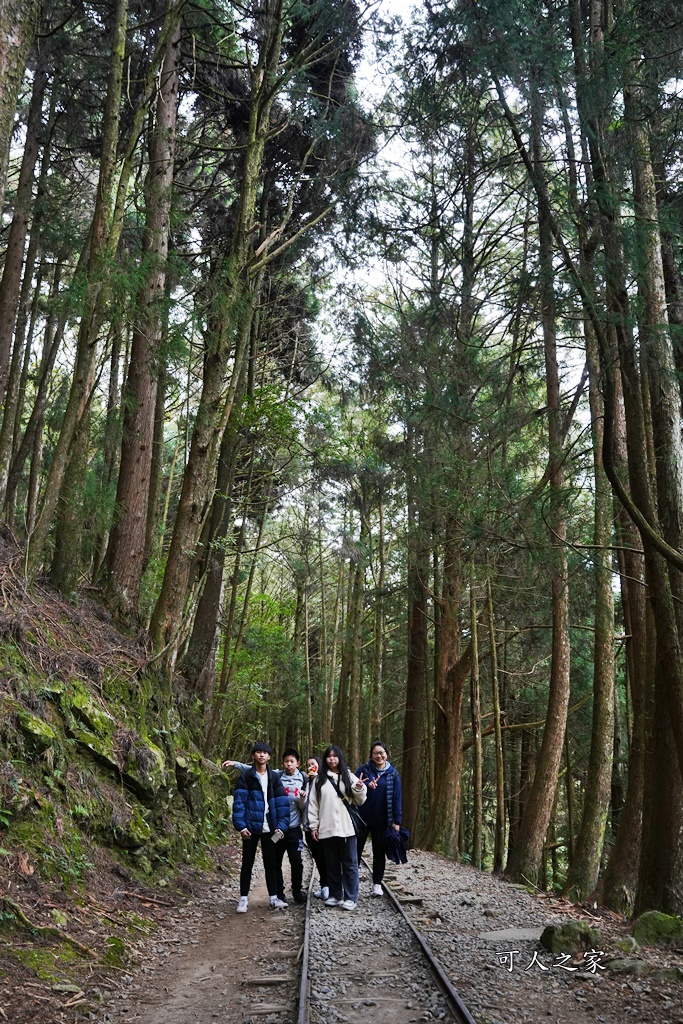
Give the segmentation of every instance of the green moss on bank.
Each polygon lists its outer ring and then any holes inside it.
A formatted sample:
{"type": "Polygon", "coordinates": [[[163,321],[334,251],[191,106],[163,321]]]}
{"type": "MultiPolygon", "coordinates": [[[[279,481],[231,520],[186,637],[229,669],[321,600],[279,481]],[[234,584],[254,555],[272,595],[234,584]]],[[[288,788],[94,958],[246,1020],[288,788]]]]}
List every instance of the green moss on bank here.
{"type": "MultiPolygon", "coordinates": [[[[222,771],[205,760],[193,740],[193,728],[198,724],[197,711],[189,701],[193,722],[185,723],[176,699],[153,673],[141,673],[115,665],[98,665],[83,646],[71,659],[86,666],[89,678],[54,671],[42,678],[33,666],[50,660],[44,652],[45,632],[40,659],[30,650],[36,639],[30,630],[5,631],[0,646],[0,846],[12,853],[21,851],[41,877],[76,890],[92,865],[98,845],[106,847],[132,871],[147,880],[170,874],[178,864],[209,865],[211,844],[222,841],[230,831],[225,799],[229,783],[222,771]]],[[[78,641],[82,643],[83,624],[80,620],[78,641]]]]}

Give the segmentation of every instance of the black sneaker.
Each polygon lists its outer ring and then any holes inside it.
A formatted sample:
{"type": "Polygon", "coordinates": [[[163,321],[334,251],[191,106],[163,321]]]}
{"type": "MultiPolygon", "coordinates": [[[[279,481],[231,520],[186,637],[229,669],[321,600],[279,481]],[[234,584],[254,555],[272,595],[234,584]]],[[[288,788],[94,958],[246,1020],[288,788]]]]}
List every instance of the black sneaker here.
{"type": "Polygon", "coordinates": [[[293,896],[295,903],[302,904],[306,903],[306,896],[300,891],[294,893],[293,896]]]}

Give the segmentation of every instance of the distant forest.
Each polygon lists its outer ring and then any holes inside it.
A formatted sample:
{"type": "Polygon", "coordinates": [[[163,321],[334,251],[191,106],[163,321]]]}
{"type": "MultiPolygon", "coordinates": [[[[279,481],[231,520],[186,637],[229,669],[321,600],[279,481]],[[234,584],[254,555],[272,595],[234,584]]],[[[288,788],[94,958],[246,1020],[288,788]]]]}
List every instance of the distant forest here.
{"type": "Polygon", "coordinates": [[[355,769],[379,737],[402,774],[406,823],[416,844],[578,899],[596,898],[625,914],[652,908],[683,915],[683,447],[681,435],[683,340],[683,8],[674,0],[428,0],[403,19],[366,0],[3,0],[0,4],[0,399],[0,517],[21,549],[25,580],[44,579],[76,603],[86,594],[104,604],[122,632],[148,637],[149,669],[176,700],[207,758],[244,757],[256,737],[309,754],[334,740],[355,769]]]}

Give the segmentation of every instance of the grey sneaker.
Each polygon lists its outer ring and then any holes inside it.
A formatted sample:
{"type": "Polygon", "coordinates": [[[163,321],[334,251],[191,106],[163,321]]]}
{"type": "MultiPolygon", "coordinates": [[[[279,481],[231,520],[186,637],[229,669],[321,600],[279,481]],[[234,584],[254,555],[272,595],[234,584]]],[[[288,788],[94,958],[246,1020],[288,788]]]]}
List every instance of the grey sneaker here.
{"type": "Polygon", "coordinates": [[[324,902],[326,906],[334,907],[339,905],[344,901],[332,897],[328,897],[324,902]]]}
{"type": "Polygon", "coordinates": [[[270,906],[277,909],[283,909],[288,907],[288,903],[276,896],[270,896],[270,906]]]}
{"type": "Polygon", "coordinates": [[[340,908],[346,910],[350,911],[355,910],[357,905],[353,900],[347,899],[339,904],[340,908]]]}
{"type": "Polygon", "coordinates": [[[326,885],[318,890],[314,894],[313,892],[314,897],[319,898],[326,900],[329,898],[329,889],[326,885]]]}
{"type": "Polygon", "coordinates": [[[248,910],[248,898],[245,896],[241,896],[238,903],[236,910],[237,913],[246,913],[248,910]]]}

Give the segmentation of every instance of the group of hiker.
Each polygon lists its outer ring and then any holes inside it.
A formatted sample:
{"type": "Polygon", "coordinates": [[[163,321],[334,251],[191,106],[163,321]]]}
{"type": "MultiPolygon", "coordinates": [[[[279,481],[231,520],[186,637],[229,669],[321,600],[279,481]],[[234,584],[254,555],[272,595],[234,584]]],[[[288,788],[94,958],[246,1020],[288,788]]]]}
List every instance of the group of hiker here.
{"type": "Polygon", "coordinates": [[[260,843],[270,906],[279,909],[288,907],[282,868],[285,851],[290,862],[292,899],[304,904],[302,855],[304,839],[319,873],[320,885],[314,895],[324,901],[325,906],[356,910],[359,894],[359,862],[369,836],[373,847],[372,896],[381,896],[387,853],[394,861],[405,860],[405,842],[409,836],[401,826],[402,812],[401,779],[389,760],[386,745],[378,739],[371,744],[369,759],[353,773],[349,770],[341,748],[331,743],[320,758],[316,754],[307,758],[305,773],[301,768],[301,756],[293,746],[284,750],[281,769],[270,768],[271,746],[260,740],[251,747],[252,764],[227,759],[222,766],[241,770],[234,788],[233,823],[242,836],[242,858],[237,913],[247,913],[254,859],[260,843]]]}

